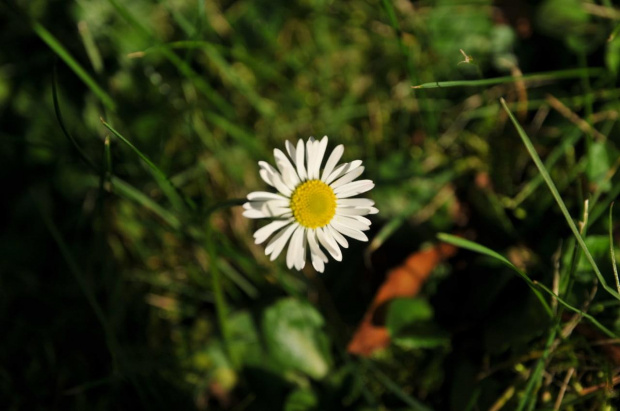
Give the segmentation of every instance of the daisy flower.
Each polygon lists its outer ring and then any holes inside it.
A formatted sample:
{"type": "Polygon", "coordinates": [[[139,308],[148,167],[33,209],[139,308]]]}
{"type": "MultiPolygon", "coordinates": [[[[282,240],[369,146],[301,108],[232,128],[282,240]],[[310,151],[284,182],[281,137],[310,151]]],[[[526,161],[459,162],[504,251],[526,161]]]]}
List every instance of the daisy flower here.
{"type": "Polygon", "coordinates": [[[344,151],[343,144],[333,150],[322,168],[328,141],[327,135],[319,141],[311,137],[305,142],[300,139],[295,146],[286,140],[287,157],[280,149],[273,149],[277,169],[263,161],[259,162],[261,178],[269,185],[275,188],[279,193],[259,191],[248,194],[243,213],[244,217],[256,219],[266,218],[274,220],[254,233],[255,243],[260,245],[273,235],[264,252],[274,261],[289,243],[286,258],[287,267],[300,270],[305,266],[308,249],[312,264],[317,272],[323,272],[328,259],[323,249],[339,262],[342,258],[341,247],[348,248],[347,236],[362,241],[369,241],[363,232],[369,229],[371,221],[363,216],[378,213],[372,200],[364,198],[351,198],[374,188],[374,183],[370,180],[353,181],[365,171],[360,160],[337,165],[344,151]]]}

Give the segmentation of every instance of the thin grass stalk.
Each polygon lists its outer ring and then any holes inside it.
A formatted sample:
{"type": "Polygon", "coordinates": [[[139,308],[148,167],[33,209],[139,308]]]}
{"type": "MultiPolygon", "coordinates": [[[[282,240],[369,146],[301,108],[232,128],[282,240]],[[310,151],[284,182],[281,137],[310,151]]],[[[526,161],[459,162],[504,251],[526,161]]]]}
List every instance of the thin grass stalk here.
{"type": "Polygon", "coordinates": [[[505,100],[501,97],[500,102],[510,118],[525,146],[548,186],[551,192],[575,237],[586,256],[603,288],[611,295],[620,300],[620,294],[608,285],[579,232],[558,191],[554,183],[529,138],[512,113],[507,106],[505,100]]]}

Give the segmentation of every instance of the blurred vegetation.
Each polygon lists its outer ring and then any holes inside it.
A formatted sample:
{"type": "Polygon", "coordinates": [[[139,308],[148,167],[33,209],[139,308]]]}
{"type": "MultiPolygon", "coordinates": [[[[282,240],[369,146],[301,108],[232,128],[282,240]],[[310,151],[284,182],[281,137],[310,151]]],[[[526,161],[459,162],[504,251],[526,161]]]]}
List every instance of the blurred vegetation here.
{"type": "Polygon", "coordinates": [[[0,235],[0,316],[3,328],[0,350],[0,408],[8,410],[209,409],[236,410],[387,410],[612,409],[620,364],[620,306],[616,295],[605,290],[499,100],[502,96],[535,147],[576,224],[603,279],[615,290],[610,251],[618,242],[618,206],[608,219],[610,205],[620,193],[619,124],[620,12],[609,0],[423,1],[393,0],[337,1],[161,0],[11,0],[0,2],[0,171],[3,183],[3,219],[0,235]],[[256,161],[271,161],[272,148],[309,135],[330,137],[330,146],[345,144],[345,160],[362,159],[377,187],[370,193],[381,213],[374,217],[370,244],[355,243],[319,277],[308,267],[301,273],[287,270],[281,259],[271,263],[250,235],[261,224],[244,219],[235,204],[250,191],[264,189],[256,161]],[[507,265],[474,244],[438,266],[418,296],[394,300],[386,309],[384,320],[393,344],[365,359],[346,353],[347,344],[386,274],[411,254],[436,241],[438,232],[457,234],[506,256],[507,265]],[[539,284],[558,294],[567,305],[558,304],[539,284]]]}

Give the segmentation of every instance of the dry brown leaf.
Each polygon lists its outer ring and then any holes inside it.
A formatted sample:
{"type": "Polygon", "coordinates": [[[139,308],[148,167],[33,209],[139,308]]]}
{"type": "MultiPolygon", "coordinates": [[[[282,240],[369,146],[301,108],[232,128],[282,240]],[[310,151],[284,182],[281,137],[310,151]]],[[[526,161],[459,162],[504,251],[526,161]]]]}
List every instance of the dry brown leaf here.
{"type": "Polygon", "coordinates": [[[353,354],[368,356],[378,349],[384,348],[390,344],[390,337],[384,324],[378,324],[374,321],[380,308],[385,307],[387,302],[397,297],[413,297],[417,294],[432,271],[440,261],[451,256],[456,252],[456,248],[451,245],[442,243],[433,247],[411,254],[402,265],[391,270],[388,274],[385,281],[377,292],[371,304],[348,346],[347,351],[353,354]]]}

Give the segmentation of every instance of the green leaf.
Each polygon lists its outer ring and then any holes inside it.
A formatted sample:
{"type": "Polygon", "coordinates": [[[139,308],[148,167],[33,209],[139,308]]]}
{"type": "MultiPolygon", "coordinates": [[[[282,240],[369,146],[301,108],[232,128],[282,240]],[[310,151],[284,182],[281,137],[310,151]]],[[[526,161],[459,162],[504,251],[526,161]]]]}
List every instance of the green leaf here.
{"type": "Polygon", "coordinates": [[[284,406],[284,411],[305,411],[316,410],[318,405],[318,400],[315,394],[312,390],[308,389],[299,389],[294,391],[287,397],[286,402],[284,406]]]}
{"type": "Polygon", "coordinates": [[[427,301],[421,298],[400,298],[392,301],[389,306],[386,321],[386,326],[391,336],[396,336],[402,330],[410,325],[432,319],[433,315],[433,309],[427,301]]]}
{"type": "Polygon", "coordinates": [[[296,370],[304,373],[315,379],[323,378],[330,369],[331,360],[328,349],[328,342],[326,334],[322,330],[324,320],[320,313],[308,303],[291,298],[287,298],[279,301],[265,310],[263,318],[262,328],[267,347],[272,357],[283,367],[296,370]]]}
{"type": "Polygon", "coordinates": [[[82,81],[98,98],[109,110],[114,111],[116,110],[116,105],[112,99],[94,80],[88,73],[76,60],[68,51],[45,27],[35,21],[32,26],[34,32],[65,62],[82,81]]]}
{"type": "Polygon", "coordinates": [[[392,338],[392,342],[406,349],[434,348],[440,346],[445,346],[449,344],[449,337],[444,331],[440,329],[431,321],[433,317],[433,308],[427,301],[421,298],[403,298],[391,301],[388,311],[386,321],[386,326],[392,338]]]}
{"type": "Polygon", "coordinates": [[[607,43],[605,58],[605,61],[608,68],[613,74],[618,75],[620,68],[620,37],[615,36],[611,41],[607,43]]]}
{"type": "Polygon", "coordinates": [[[588,153],[588,166],[586,170],[589,180],[594,183],[601,185],[599,188],[603,191],[609,191],[611,184],[606,177],[611,167],[612,160],[610,158],[614,151],[612,147],[610,147],[604,142],[593,142],[588,153]]]}
{"type": "MultiPolygon", "coordinates": [[[[593,257],[597,262],[606,263],[608,256],[610,243],[608,235],[591,235],[584,239],[584,240],[593,257]]],[[[589,274],[588,282],[591,282],[591,267],[586,258],[582,254],[577,267],[577,271],[589,274]]]]}

